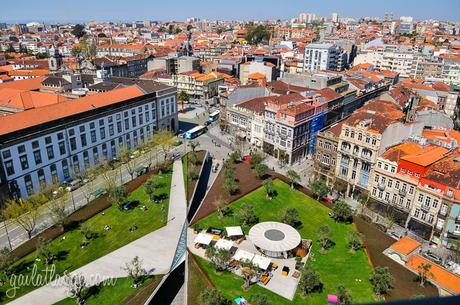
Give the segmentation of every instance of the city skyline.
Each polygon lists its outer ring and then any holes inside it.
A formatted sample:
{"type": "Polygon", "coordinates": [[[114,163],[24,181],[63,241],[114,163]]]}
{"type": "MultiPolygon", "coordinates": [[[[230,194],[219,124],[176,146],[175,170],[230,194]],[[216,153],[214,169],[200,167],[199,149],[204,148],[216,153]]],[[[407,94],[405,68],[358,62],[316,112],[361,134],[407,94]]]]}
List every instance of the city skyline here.
{"type": "Polygon", "coordinates": [[[0,21],[7,22],[26,22],[30,21],[49,22],[80,22],[93,20],[108,21],[157,20],[163,21],[178,20],[184,20],[189,17],[195,17],[203,19],[220,20],[290,19],[302,12],[308,12],[329,18],[333,12],[337,12],[340,17],[382,17],[385,12],[392,12],[396,19],[400,16],[412,16],[417,19],[436,19],[454,21],[459,21],[458,10],[460,6],[460,2],[453,0],[444,0],[442,7],[436,2],[424,0],[420,1],[413,0],[399,1],[391,0],[378,3],[360,0],[348,2],[333,0],[317,2],[288,0],[283,3],[283,11],[279,11],[279,1],[272,0],[264,1],[265,9],[260,9],[261,5],[260,1],[249,2],[238,0],[232,2],[233,9],[214,1],[204,0],[190,2],[179,0],[162,3],[155,3],[144,0],[136,1],[135,5],[117,0],[109,1],[102,0],[97,2],[85,0],[80,1],[78,7],[69,2],[56,4],[54,1],[48,0],[37,2],[25,0],[20,8],[12,2],[3,4],[0,21]],[[24,6],[30,9],[23,10],[24,6]],[[242,7],[246,9],[236,9],[242,7]],[[121,10],[124,15],[120,15],[121,10]]]}

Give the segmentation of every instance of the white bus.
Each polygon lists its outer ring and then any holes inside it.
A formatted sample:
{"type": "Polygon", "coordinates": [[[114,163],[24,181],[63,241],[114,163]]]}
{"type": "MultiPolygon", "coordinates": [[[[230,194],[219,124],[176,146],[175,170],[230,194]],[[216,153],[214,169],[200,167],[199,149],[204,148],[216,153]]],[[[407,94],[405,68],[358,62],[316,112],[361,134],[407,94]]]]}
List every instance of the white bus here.
{"type": "Polygon", "coordinates": [[[218,110],[210,114],[207,120],[207,121],[211,123],[216,121],[219,117],[220,115],[220,111],[218,110]]]}
{"type": "Polygon", "coordinates": [[[206,126],[199,125],[185,132],[185,139],[193,139],[199,136],[207,131],[207,130],[206,126]]]}

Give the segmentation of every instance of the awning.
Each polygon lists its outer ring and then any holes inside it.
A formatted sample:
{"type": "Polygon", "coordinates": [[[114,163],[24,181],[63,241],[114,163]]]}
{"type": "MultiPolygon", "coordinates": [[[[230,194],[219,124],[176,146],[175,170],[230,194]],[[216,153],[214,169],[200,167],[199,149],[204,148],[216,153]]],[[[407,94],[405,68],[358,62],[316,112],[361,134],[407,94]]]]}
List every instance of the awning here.
{"type": "Polygon", "coordinates": [[[234,226],[230,227],[226,227],[227,235],[229,237],[242,236],[244,235],[242,230],[240,226],[234,226]]]}
{"type": "Polygon", "coordinates": [[[213,238],[213,236],[208,234],[203,233],[199,233],[196,238],[195,237],[194,243],[197,243],[205,245],[209,245],[213,238]]]}
{"type": "Polygon", "coordinates": [[[257,266],[263,270],[266,270],[270,264],[271,262],[271,260],[269,258],[258,255],[255,255],[252,262],[253,262],[253,264],[257,266]]]}
{"type": "Polygon", "coordinates": [[[251,253],[244,250],[238,249],[235,254],[233,258],[238,261],[252,261],[254,254],[251,253]]]}
{"type": "Polygon", "coordinates": [[[215,247],[215,248],[220,249],[230,250],[233,246],[233,241],[231,241],[223,239],[220,239],[216,242],[215,247]]]}

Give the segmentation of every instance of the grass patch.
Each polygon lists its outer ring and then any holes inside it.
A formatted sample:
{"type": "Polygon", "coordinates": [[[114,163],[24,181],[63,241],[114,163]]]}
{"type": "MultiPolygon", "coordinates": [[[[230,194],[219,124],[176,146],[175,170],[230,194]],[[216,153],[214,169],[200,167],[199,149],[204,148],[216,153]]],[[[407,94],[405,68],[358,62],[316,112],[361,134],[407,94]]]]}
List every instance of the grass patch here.
{"type": "MultiPolygon", "coordinates": [[[[143,304],[150,295],[143,296],[144,302],[138,297],[147,289],[152,292],[158,285],[161,281],[163,275],[156,275],[150,277],[144,282],[142,286],[135,289],[131,287],[131,279],[127,278],[118,278],[114,286],[94,286],[89,289],[88,295],[85,299],[85,305],[106,305],[121,304],[126,305],[131,304],[143,304]],[[132,301],[136,299],[136,303],[132,301]]],[[[67,298],[59,302],[55,303],[55,305],[73,305],[76,303],[74,298],[67,298]]]]}
{"type": "MultiPolygon", "coordinates": [[[[320,273],[324,289],[320,292],[311,294],[303,299],[297,291],[294,301],[290,302],[264,288],[254,285],[246,293],[241,289],[242,279],[230,273],[224,273],[218,277],[208,262],[200,260],[204,268],[219,290],[228,298],[234,298],[241,295],[247,298],[252,294],[259,293],[267,295],[272,301],[274,305],[291,304],[303,304],[320,305],[327,303],[327,293],[335,293],[337,285],[343,285],[351,290],[354,303],[362,303],[374,301],[372,286],[369,281],[369,276],[372,269],[366,254],[363,250],[351,254],[348,247],[347,235],[355,229],[352,224],[337,223],[328,215],[329,210],[315,200],[296,190],[291,190],[287,184],[279,180],[275,180],[274,183],[277,194],[271,201],[266,199],[265,190],[261,188],[241,198],[230,205],[233,215],[244,202],[253,205],[260,222],[269,221],[280,221],[285,210],[292,207],[298,210],[303,225],[299,230],[300,235],[304,238],[313,240],[313,246],[312,251],[314,259],[310,258],[307,263],[320,273]],[[332,239],[335,245],[324,254],[319,253],[320,247],[317,241],[317,231],[321,224],[328,224],[333,233],[332,239]]],[[[220,220],[216,212],[197,222],[198,227],[203,228],[212,227],[223,228],[227,226],[240,225],[239,217],[230,215],[220,220]]],[[[247,233],[251,227],[243,227],[243,231],[247,233]]]]}
{"type": "MultiPolygon", "coordinates": [[[[126,211],[122,211],[113,206],[89,219],[78,228],[69,231],[51,242],[52,253],[57,257],[53,263],[56,269],[56,274],[61,274],[65,271],[72,271],[97,259],[139,238],[164,226],[162,219],[161,204],[155,204],[150,202],[142,186],[131,192],[128,200],[139,201],[138,206],[126,211]],[[83,238],[81,228],[90,227],[95,236],[84,249],[80,247],[83,238]],[[137,230],[129,233],[129,227],[136,226],[137,230]],[[139,206],[146,205],[148,210],[142,211],[139,206]],[[106,225],[112,226],[111,230],[103,230],[106,225]]],[[[15,274],[30,275],[35,265],[38,273],[45,269],[43,260],[36,261],[36,251],[17,261],[9,270],[15,274]]],[[[162,174],[153,176],[156,181],[161,184],[161,188],[156,190],[156,195],[167,194],[164,204],[165,214],[168,210],[172,173],[172,164],[162,174]]],[[[12,300],[4,294],[11,287],[8,280],[0,289],[0,305],[12,300]]],[[[15,298],[21,296],[39,287],[31,286],[18,287],[15,298]]]]}
{"type": "Polygon", "coordinates": [[[191,256],[190,253],[188,261],[188,288],[187,293],[188,291],[188,304],[200,304],[199,300],[199,296],[201,292],[210,287],[209,283],[201,272],[191,256]]]}

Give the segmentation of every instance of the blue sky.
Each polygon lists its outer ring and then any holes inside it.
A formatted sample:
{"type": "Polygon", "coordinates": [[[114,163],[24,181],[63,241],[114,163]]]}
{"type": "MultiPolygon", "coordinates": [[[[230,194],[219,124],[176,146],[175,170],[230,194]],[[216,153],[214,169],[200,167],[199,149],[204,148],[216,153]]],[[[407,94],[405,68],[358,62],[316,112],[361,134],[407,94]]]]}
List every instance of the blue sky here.
{"type": "Polygon", "coordinates": [[[340,16],[360,17],[365,16],[383,16],[385,11],[393,12],[395,16],[412,16],[416,18],[430,19],[428,18],[460,21],[460,0],[301,0],[144,0],[17,0],[15,1],[1,1],[0,10],[0,21],[67,21],[108,20],[116,21],[123,20],[129,21],[136,20],[183,20],[190,16],[207,19],[243,20],[254,19],[292,18],[302,11],[315,13],[324,16],[330,16],[332,12],[338,12],[340,16]]]}

